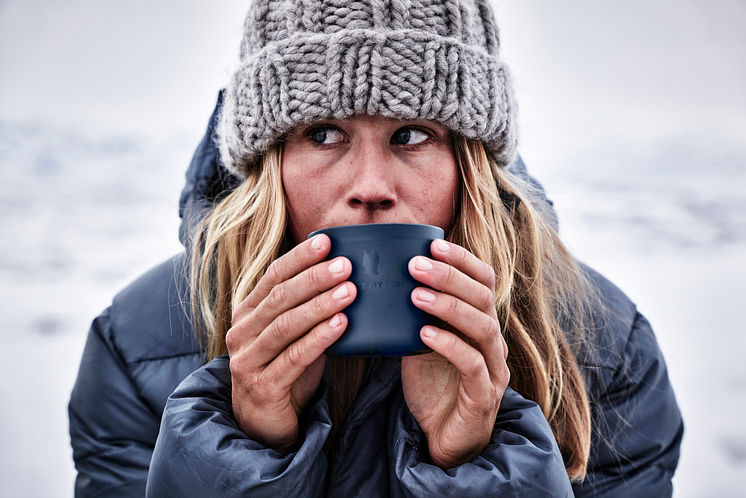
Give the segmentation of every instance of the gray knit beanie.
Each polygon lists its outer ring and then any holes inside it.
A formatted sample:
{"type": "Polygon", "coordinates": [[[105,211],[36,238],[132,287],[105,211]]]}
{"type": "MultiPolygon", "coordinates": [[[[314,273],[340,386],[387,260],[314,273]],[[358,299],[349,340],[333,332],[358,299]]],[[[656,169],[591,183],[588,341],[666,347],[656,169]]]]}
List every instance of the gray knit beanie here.
{"type": "Polygon", "coordinates": [[[344,120],[358,114],[381,115],[394,118],[434,121],[468,138],[481,140],[497,163],[504,167],[514,159],[517,142],[516,112],[508,69],[499,57],[498,31],[488,0],[254,0],[246,19],[240,62],[228,86],[218,128],[220,154],[224,166],[234,174],[244,178],[253,160],[296,126],[328,119],[344,120]]]}

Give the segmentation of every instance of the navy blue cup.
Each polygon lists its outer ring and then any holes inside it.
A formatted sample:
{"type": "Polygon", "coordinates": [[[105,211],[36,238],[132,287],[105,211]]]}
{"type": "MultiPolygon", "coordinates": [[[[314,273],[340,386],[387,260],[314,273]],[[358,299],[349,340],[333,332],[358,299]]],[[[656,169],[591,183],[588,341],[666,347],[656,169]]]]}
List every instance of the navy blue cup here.
{"type": "Polygon", "coordinates": [[[310,234],[309,238],[320,233],[326,234],[331,240],[330,260],[339,256],[346,256],[352,262],[352,272],[349,280],[357,286],[357,298],[343,311],[349,320],[347,330],[325,353],[330,356],[360,357],[402,356],[431,352],[420,339],[419,330],[426,324],[437,325],[437,319],[414,306],[411,300],[411,294],[415,287],[423,285],[413,279],[408,270],[408,263],[416,254],[431,257],[430,245],[433,240],[444,238],[444,231],[439,227],[414,224],[366,224],[335,227],[319,230],[310,234]]]}

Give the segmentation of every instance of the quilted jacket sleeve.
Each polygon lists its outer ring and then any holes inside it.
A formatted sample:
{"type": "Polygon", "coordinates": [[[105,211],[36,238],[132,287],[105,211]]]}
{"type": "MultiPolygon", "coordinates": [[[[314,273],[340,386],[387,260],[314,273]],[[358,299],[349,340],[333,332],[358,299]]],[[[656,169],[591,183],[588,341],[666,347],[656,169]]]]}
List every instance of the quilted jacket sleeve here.
{"type": "Polygon", "coordinates": [[[75,495],[79,498],[111,496],[122,497],[143,497],[153,443],[158,434],[159,418],[141,399],[124,362],[110,340],[110,310],[106,310],[93,322],[84,351],[77,380],[73,390],[69,406],[70,429],[74,458],[78,472],[75,484],[75,495]]]}
{"type": "Polygon", "coordinates": [[[227,357],[218,357],[186,379],[168,400],[151,465],[146,497],[191,497],[220,496],[225,498],[243,496],[276,498],[281,497],[323,497],[327,462],[322,448],[332,426],[327,403],[323,398],[314,405],[301,448],[295,453],[282,455],[251,440],[236,425],[232,410],[230,374],[227,357]]]}
{"type": "Polygon", "coordinates": [[[482,498],[492,496],[573,497],[572,489],[559,449],[548,424],[539,407],[533,402],[525,399],[509,387],[503,397],[490,444],[482,454],[469,463],[444,471],[422,459],[424,436],[405,405],[399,406],[394,431],[390,460],[396,469],[391,473],[392,485],[392,495],[410,498],[438,496],[450,496],[482,498]]]}
{"type": "MultiPolygon", "coordinates": [[[[201,496],[312,497],[323,496],[328,464],[323,448],[331,426],[326,398],[321,398],[313,405],[302,445],[296,453],[281,455],[256,443],[243,434],[235,423],[231,407],[230,375],[227,357],[219,357],[187,378],[169,398],[151,464],[147,487],[148,498],[201,496]]],[[[389,410],[390,429],[388,442],[362,426],[352,432],[361,438],[371,437],[379,439],[349,448],[352,454],[346,452],[346,470],[355,470],[338,484],[350,492],[335,488],[329,492],[334,496],[384,496],[403,497],[448,496],[471,497],[500,496],[567,497],[573,495],[560,452],[539,407],[508,388],[504,397],[491,443],[485,452],[470,463],[445,472],[438,467],[421,461],[420,429],[400,396],[384,410],[389,410]],[[390,463],[389,482],[362,482],[369,476],[356,474],[366,466],[363,460],[375,458],[370,452],[378,444],[383,444],[390,463]]],[[[377,390],[385,390],[390,387],[382,383],[377,390]]]]}
{"type": "Polygon", "coordinates": [[[683,421],[667,373],[666,365],[649,322],[640,313],[635,313],[630,335],[624,348],[620,367],[613,372],[600,372],[610,377],[603,392],[597,394],[592,406],[595,430],[589,472],[585,481],[574,486],[577,497],[600,497],[639,498],[672,496],[672,478],[678,462],[683,430],[683,421]]]}
{"type": "Polygon", "coordinates": [[[174,257],[151,269],[117,295],[110,306],[92,324],[69,405],[70,432],[74,458],[78,473],[75,486],[76,498],[143,496],[152,452],[158,433],[161,415],[168,396],[184,378],[201,365],[201,351],[184,311],[182,285],[179,279],[180,258],[174,257]]]}

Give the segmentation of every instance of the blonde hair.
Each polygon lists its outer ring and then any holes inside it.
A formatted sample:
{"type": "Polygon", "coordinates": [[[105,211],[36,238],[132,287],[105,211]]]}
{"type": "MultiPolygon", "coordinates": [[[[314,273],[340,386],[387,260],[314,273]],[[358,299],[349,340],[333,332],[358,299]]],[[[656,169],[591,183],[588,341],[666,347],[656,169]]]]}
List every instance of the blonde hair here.
{"type": "MultiPolygon", "coordinates": [[[[590,451],[591,433],[590,411],[584,383],[576,362],[576,348],[584,338],[584,318],[590,309],[593,293],[583,274],[533,200],[536,196],[529,183],[518,179],[496,165],[487,155],[481,142],[454,136],[454,145],[461,176],[461,191],[452,226],[447,237],[493,267],[496,275],[495,304],[502,332],[509,349],[507,362],[511,375],[510,386],[525,397],[537,403],[547,419],[565,459],[568,474],[572,480],[581,480],[585,474],[590,451]],[[562,330],[559,317],[571,317],[561,322],[574,330],[562,330]],[[569,345],[568,336],[577,341],[574,348],[569,345]]],[[[288,217],[281,177],[281,146],[277,145],[253,164],[247,179],[212,210],[201,225],[194,240],[191,279],[193,309],[198,332],[206,343],[208,359],[227,353],[224,337],[231,325],[232,312],[252,290],[272,262],[292,247],[287,233],[288,217]]],[[[346,413],[371,366],[371,360],[330,359],[332,368],[331,407],[334,430],[346,413]]]]}

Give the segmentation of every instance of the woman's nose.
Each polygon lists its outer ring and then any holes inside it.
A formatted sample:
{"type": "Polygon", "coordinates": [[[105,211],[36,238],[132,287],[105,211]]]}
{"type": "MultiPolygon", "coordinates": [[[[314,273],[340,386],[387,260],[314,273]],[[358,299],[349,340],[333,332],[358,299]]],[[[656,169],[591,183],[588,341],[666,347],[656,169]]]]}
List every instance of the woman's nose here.
{"type": "Polygon", "coordinates": [[[383,152],[375,150],[363,150],[353,160],[355,164],[352,170],[352,179],[350,188],[347,194],[347,204],[355,209],[378,210],[387,210],[396,206],[397,198],[393,172],[389,160],[383,152]]]}

